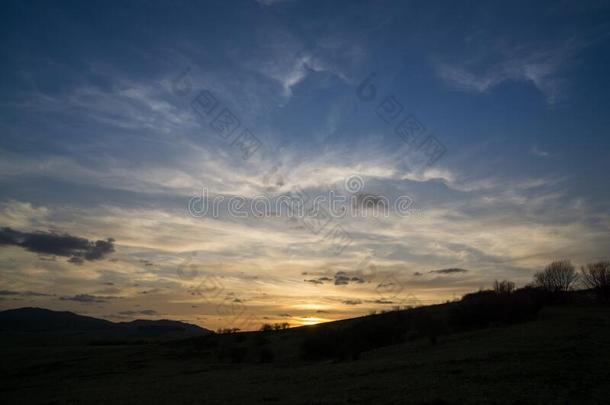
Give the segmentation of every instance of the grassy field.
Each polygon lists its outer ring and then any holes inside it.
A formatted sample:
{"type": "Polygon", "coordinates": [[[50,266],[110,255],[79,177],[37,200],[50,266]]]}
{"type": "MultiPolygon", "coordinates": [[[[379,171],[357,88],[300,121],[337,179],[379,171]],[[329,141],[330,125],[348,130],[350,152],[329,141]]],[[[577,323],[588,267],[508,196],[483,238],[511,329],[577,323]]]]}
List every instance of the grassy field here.
{"type": "Polygon", "coordinates": [[[256,333],[218,336],[220,347],[234,345],[247,348],[249,354],[243,359],[228,358],[223,360],[189,341],[124,345],[49,344],[45,346],[5,339],[1,346],[2,363],[0,383],[2,402],[20,404],[107,404],[112,403],[225,404],[391,404],[414,403],[536,403],[545,404],[608,403],[610,396],[610,308],[591,306],[558,306],[544,308],[535,321],[441,336],[434,345],[429,339],[419,339],[362,353],[358,360],[303,361],[298,356],[299,332],[294,330],[263,335],[256,333]],[[275,359],[262,363],[255,360],[262,351],[273,353],[275,359]]]}

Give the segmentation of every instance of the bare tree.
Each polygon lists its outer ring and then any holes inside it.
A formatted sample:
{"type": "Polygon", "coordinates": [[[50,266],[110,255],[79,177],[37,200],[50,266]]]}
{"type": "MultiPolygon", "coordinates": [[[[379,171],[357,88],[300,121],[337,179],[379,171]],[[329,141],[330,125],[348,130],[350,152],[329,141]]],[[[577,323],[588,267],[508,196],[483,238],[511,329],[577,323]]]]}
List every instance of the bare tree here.
{"type": "Polygon", "coordinates": [[[242,329],[236,328],[221,328],[217,329],[217,331],[218,334],[230,334],[239,332],[242,329]]]}
{"type": "Polygon", "coordinates": [[[534,276],[534,284],[538,287],[546,291],[555,292],[569,291],[577,279],[578,275],[575,270],[575,268],[569,260],[562,260],[558,261],[554,261],[545,267],[544,271],[536,273],[534,276]]]}
{"type": "Polygon", "coordinates": [[[600,298],[607,301],[610,297],[610,261],[601,261],[594,263],[590,263],[585,266],[581,267],[581,279],[584,286],[594,290],[600,298]]]}
{"type": "Polygon", "coordinates": [[[508,294],[512,293],[515,289],[515,283],[507,280],[500,281],[496,280],[495,279],[493,287],[494,291],[498,294],[508,294]]]}
{"type": "Polygon", "coordinates": [[[260,331],[262,331],[266,332],[275,330],[275,331],[288,329],[290,326],[290,324],[286,322],[282,322],[284,323],[275,323],[273,324],[265,323],[260,327],[260,331]]]}
{"type": "Polygon", "coordinates": [[[273,329],[273,325],[272,325],[268,323],[264,323],[260,328],[260,331],[266,332],[274,330],[273,329]]]}

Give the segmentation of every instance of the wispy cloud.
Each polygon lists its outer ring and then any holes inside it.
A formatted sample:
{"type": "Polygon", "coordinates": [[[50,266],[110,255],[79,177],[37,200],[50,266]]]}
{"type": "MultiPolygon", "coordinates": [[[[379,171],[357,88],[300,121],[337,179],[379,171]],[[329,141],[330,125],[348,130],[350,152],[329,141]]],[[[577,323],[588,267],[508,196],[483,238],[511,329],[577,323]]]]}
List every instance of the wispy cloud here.
{"type": "Polygon", "coordinates": [[[551,156],[551,153],[547,151],[541,149],[536,146],[532,146],[532,148],[530,148],[529,153],[532,155],[545,158],[551,156]]]}
{"type": "Polygon", "coordinates": [[[519,46],[510,47],[505,45],[500,46],[498,59],[491,63],[483,63],[477,58],[465,63],[456,63],[440,62],[435,65],[437,74],[450,85],[459,90],[483,93],[490,91],[499,85],[507,81],[529,83],[543,94],[550,105],[558,103],[564,96],[561,73],[572,60],[574,56],[581,47],[574,41],[566,41],[563,45],[548,44],[543,47],[519,46]]]}

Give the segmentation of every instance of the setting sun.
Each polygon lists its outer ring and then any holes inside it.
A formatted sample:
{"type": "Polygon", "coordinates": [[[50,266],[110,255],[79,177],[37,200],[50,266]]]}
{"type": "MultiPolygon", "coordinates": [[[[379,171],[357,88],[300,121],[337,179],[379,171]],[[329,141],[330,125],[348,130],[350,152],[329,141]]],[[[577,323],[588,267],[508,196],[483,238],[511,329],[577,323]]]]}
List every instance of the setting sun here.
{"type": "Polygon", "coordinates": [[[313,325],[330,321],[327,319],[316,317],[304,317],[302,318],[298,318],[297,321],[301,326],[306,326],[313,325]]]}

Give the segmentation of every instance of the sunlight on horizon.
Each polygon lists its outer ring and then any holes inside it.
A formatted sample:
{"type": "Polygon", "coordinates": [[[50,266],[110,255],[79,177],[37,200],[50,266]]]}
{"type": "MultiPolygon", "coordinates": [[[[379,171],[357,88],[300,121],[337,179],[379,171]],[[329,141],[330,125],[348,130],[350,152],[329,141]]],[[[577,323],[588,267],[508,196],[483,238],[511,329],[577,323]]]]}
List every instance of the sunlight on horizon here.
{"type": "Polygon", "coordinates": [[[297,322],[300,324],[297,326],[308,326],[326,322],[333,321],[334,320],[324,318],[314,317],[303,317],[301,318],[297,318],[297,322]]]}

